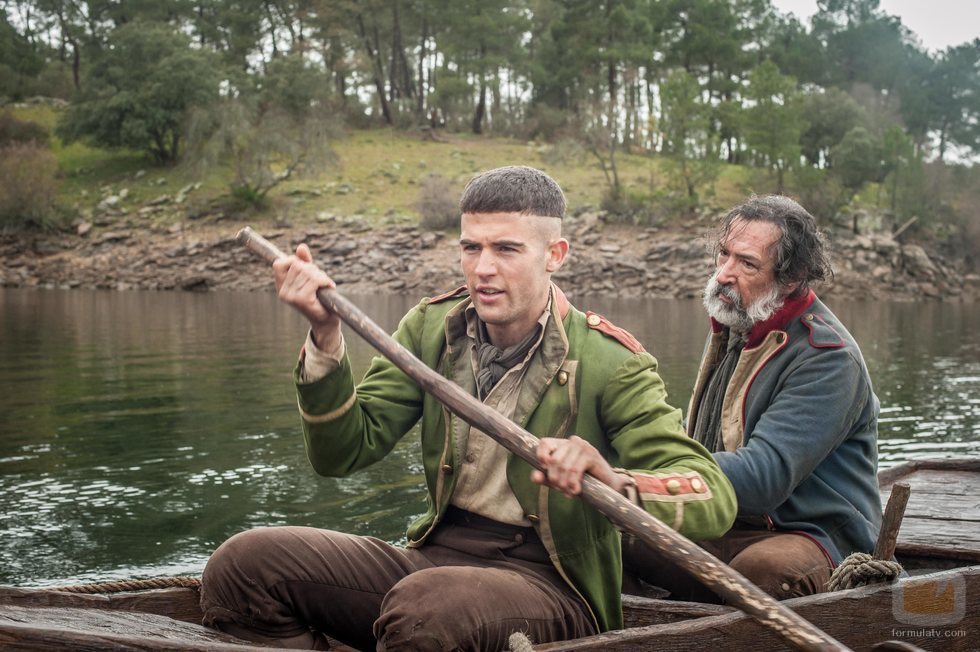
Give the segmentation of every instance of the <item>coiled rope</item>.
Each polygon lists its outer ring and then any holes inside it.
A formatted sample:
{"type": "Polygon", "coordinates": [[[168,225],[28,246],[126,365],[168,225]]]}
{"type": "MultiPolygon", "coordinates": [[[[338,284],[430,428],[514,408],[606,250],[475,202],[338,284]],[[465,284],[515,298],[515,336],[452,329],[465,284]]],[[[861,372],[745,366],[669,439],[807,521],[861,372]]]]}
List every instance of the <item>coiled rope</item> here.
{"type": "Polygon", "coordinates": [[[523,632],[514,632],[509,636],[508,643],[508,648],[510,652],[533,652],[533,645],[530,639],[523,632]]]}
{"type": "Polygon", "coordinates": [[[113,593],[178,587],[199,589],[201,582],[200,578],[187,576],[153,578],[141,580],[130,580],[112,581],[50,588],[45,590],[51,590],[61,592],[89,594],[113,593]]]}
{"type": "Polygon", "coordinates": [[[860,552],[852,554],[843,560],[839,566],[834,570],[828,584],[828,591],[836,591],[895,581],[901,574],[904,568],[897,561],[878,559],[869,554],[860,552]]]}

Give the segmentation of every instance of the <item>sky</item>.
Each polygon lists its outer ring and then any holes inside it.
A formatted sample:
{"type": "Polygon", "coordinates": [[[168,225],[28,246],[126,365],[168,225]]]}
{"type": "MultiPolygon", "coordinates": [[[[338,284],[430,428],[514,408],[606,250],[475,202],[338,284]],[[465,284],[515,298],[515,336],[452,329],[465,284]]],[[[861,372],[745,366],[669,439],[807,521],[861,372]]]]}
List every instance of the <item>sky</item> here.
{"type": "MultiPolygon", "coordinates": [[[[943,50],[950,45],[959,45],[980,37],[980,0],[880,0],[879,9],[886,14],[898,16],[906,27],[916,34],[926,49],[932,52],[943,50]]],[[[772,0],[772,4],[781,11],[795,14],[804,25],[809,25],[809,19],[817,10],[817,0],[772,0]]]]}

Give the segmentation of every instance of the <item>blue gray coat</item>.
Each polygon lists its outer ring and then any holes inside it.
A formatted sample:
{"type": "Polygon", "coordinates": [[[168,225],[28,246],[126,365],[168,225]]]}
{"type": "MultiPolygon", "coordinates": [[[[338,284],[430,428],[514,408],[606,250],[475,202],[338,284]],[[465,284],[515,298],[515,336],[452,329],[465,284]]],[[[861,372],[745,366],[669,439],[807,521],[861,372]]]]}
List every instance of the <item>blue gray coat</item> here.
{"type": "MultiPolygon", "coordinates": [[[[753,328],[724,397],[721,422],[725,451],[714,456],[736,490],[739,518],[767,525],[770,529],[805,534],[820,544],[835,565],[852,552],[872,552],[880,526],[882,511],[877,482],[877,422],[879,407],[863,357],[851,335],[827,307],[811,291],[790,300],[771,319],[753,328]]],[[[719,324],[713,323],[689,409],[688,432],[692,433],[711,368],[724,352],[722,344],[727,334],[719,324]]]]}

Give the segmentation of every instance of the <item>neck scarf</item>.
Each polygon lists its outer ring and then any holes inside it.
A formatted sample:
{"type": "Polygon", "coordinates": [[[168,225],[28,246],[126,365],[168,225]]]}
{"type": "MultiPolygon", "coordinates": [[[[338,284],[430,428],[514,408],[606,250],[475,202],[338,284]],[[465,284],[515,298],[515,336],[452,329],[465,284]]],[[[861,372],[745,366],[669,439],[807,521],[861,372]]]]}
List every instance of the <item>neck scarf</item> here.
{"type": "Polygon", "coordinates": [[[724,450],[724,443],[721,434],[721,416],[723,399],[745,343],[742,335],[730,332],[725,355],[715,368],[706,386],[694,427],[694,439],[703,445],[712,453],[724,450]]]}
{"type": "Polygon", "coordinates": [[[504,349],[499,348],[490,343],[485,323],[477,317],[476,340],[478,367],[476,374],[476,380],[480,401],[484,400],[493,388],[506,373],[510,369],[522,361],[539,338],[542,327],[539,323],[523,340],[512,346],[504,349]]]}

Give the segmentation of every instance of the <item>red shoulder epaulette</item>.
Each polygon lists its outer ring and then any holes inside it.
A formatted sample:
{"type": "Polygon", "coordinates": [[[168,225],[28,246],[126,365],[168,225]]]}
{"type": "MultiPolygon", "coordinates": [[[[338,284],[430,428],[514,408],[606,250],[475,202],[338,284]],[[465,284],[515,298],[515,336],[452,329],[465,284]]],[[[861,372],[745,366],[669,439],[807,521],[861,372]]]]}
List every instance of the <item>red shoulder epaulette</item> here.
{"type": "Polygon", "coordinates": [[[615,339],[632,352],[637,353],[646,352],[641,343],[631,334],[627,331],[611,323],[607,318],[590,311],[586,311],[586,318],[587,325],[591,328],[599,331],[615,339]]]}
{"type": "Polygon", "coordinates": [[[462,285],[450,291],[434,297],[428,298],[425,300],[427,304],[432,304],[441,302],[457,296],[467,291],[466,285],[462,285]]]}

